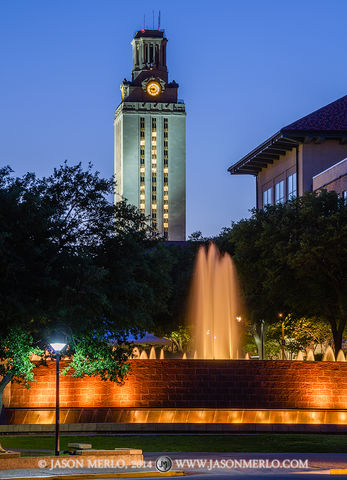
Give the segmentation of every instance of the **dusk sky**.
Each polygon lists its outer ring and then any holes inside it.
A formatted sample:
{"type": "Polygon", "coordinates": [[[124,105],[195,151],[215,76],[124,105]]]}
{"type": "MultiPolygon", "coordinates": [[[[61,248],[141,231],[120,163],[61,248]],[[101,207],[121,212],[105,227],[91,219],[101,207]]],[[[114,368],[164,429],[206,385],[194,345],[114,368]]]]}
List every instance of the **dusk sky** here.
{"type": "Polygon", "coordinates": [[[155,27],[159,8],[161,12],[161,25],[168,39],[167,61],[170,79],[180,83],[179,97],[185,101],[187,113],[187,234],[200,230],[206,235],[218,234],[221,228],[249,215],[249,209],[255,206],[255,182],[252,176],[230,176],[226,170],[229,166],[287,124],[347,94],[347,0],[293,0],[289,2],[265,0],[221,1],[175,1],[61,0],[0,0],[0,165],[10,165],[18,176],[30,170],[41,176],[49,174],[66,159],[72,164],[92,162],[101,175],[109,177],[113,174],[113,114],[120,101],[120,84],[125,77],[130,80],[132,64],[131,40],[135,31],[144,27],[144,13],[146,17],[146,27],[152,28],[152,10],[155,10],[155,27]]]}

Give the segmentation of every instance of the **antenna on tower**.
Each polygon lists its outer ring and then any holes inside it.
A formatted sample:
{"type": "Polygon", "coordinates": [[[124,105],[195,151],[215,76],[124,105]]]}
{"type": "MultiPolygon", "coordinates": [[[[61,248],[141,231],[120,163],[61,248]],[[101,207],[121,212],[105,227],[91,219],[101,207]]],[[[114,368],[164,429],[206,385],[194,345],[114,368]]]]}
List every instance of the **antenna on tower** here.
{"type": "Polygon", "coordinates": [[[160,30],[160,11],[159,9],[158,18],[158,30],[160,30]]]}
{"type": "Polygon", "coordinates": [[[144,21],[143,28],[146,29],[146,17],[144,13],[144,21]]]}
{"type": "Polygon", "coordinates": [[[154,10],[152,10],[152,17],[153,29],[154,31],[154,10]]]}

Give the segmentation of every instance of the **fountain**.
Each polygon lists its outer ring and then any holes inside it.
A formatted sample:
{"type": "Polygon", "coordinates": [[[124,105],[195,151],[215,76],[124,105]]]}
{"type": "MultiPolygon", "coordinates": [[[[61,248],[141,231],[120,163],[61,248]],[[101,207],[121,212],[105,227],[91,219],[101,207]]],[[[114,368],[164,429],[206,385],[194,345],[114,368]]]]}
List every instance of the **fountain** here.
{"type": "Polygon", "coordinates": [[[140,353],[140,358],[141,360],[145,360],[149,358],[148,357],[147,354],[145,350],[142,350],[141,355],[140,353]]]}
{"type": "Polygon", "coordinates": [[[229,254],[222,255],[215,244],[211,243],[207,249],[203,246],[199,247],[192,283],[188,316],[188,323],[193,326],[195,343],[195,348],[197,352],[197,358],[208,359],[234,359],[239,357],[238,347],[240,334],[241,304],[236,269],[229,254]]]}
{"type": "Polygon", "coordinates": [[[312,349],[309,349],[309,350],[306,357],[306,361],[315,361],[315,359],[314,354],[312,349]]]}
{"type": "Polygon", "coordinates": [[[346,360],[344,353],[341,349],[340,349],[337,355],[336,360],[336,361],[341,362],[345,362],[346,360]]]}
{"type": "Polygon", "coordinates": [[[333,350],[331,346],[328,346],[325,352],[322,360],[325,361],[335,361],[335,355],[333,350]]]}
{"type": "Polygon", "coordinates": [[[303,353],[300,349],[296,357],[297,362],[298,361],[302,361],[304,360],[303,353]]]}

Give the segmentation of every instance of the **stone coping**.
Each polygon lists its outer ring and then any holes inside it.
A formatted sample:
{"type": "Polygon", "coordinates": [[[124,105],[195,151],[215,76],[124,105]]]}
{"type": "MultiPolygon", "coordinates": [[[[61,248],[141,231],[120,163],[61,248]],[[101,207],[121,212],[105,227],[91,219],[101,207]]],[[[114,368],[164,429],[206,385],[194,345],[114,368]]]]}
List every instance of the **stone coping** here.
{"type": "Polygon", "coordinates": [[[79,469],[112,468],[121,469],[127,466],[131,467],[138,466],[143,464],[143,456],[141,450],[112,450],[98,454],[94,451],[88,455],[78,456],[80,455],[57,456],[5,458],[0,457],[0,470],[25,469],[44,469],[48,472],[53,469],[56,471],[65,468],[79,469]]]}
{"type": "Polygon", "coordinates": [[[11,450],[4,452],[0,452],[0,466],[3,459],[13,458],[17,458],[21,456],[21,453],[16,451],[9,451],[11,450]]]}
{"type": "MultiPolygon", "coordinates": [[[[309,433],[347,433],[347,425],[325,424],[258,424],[254,423],[242,424],[218,424],[202,423],[198,424],[178,423],[174,424],[142,423],[129,424],[125,423],[106,423],[97,424],[93,423],[80,424],[66,424],[60,425],[60,432],[63,434],[76,434],[80,435],[97,434],[119,433],[123,435],[139,433],[213,433],[226,433],[233,432],[237,433],[250,432],[289,432],[298,433],[302,432],[309,433]]],[[[49,435],[55,433],[55,425],[27,425],[0,425],[0,434],[7,435],[26,434],[49,435]]]]}
{"type": "Polygon", "coordinates": [[[74,453],[77,455],[84,456],[91,456],[89,455],[98,456],[105,456],[124,455],[140,455],[142,454],[142,450],[135,449],[131,449],[117,448],[118,449],[110,450],[100,450],[94,449],[82,450],[78,450],[74,453]]]}

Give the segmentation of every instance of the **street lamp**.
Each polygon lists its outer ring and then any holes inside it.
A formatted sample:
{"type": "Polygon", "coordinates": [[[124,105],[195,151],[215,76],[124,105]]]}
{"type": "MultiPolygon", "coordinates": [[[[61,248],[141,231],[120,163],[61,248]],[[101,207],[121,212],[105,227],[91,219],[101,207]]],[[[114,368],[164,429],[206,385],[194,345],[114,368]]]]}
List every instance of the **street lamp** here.
{"type": "Polygon", "coordinates": [[[59,456],[60,452],[59,431],[59,363],[61,351],[63,350],[66,345],[66,343],[55,342],[50,344],[54,351],[56,355],[56,413],[55,436],[55,456],[59,456]]]}
{"type": "Polygon", "coordinates": [[[264,323],[265,323],[263,319],[261,321],[261,360],[264,360],[264,323]]]}
{"type": "Polygon", "coordinates": [[[242,321],[242,317],[239,315],[240,316],[236,316],[237,326],[237,359],[239,359],[240,355],[239,349],[240,345],[240,326],[242,321]]]}
{"type": "Polygon", "coordinates": [[[283,313],[279,313],[278,316],[281,320],[282,321],[281,328],[281,346],[282,356],[282,360],[285,360],[285,345],[284,328],[283,313]]]}

